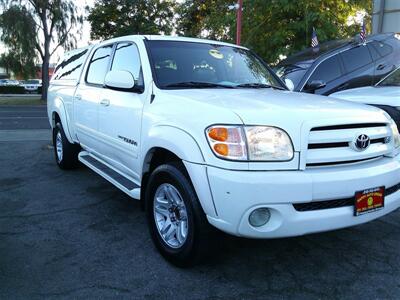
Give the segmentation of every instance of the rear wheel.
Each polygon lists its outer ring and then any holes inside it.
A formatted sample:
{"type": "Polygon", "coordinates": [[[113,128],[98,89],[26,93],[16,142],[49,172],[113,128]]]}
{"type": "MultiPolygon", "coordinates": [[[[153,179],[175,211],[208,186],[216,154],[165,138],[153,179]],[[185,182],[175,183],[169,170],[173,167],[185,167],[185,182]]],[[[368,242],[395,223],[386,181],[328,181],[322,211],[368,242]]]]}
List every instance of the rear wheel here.
{"type": "Polygon", "coordinates": [[[72,169],[78,167],[78,156],[80,149],[79,145],[73,144],[69,142],[65,135],[65,133],[61,123],[57,123],[53,131],[53,142],[55,157],[58,166],[62,169],[72,169]]]}
{"type": "Polygon", "coordinates": [[[169,163],[157,167],[150,176],[146,191],[146,212],[152,239],[155,245],[162,255],[169,261],[175,265],[181,267],[186,267],[194,265],[206,257],[211,252],[215,234],[215,230],[210,226],[201,207],[195,192],[181,163],[169,163]]]}

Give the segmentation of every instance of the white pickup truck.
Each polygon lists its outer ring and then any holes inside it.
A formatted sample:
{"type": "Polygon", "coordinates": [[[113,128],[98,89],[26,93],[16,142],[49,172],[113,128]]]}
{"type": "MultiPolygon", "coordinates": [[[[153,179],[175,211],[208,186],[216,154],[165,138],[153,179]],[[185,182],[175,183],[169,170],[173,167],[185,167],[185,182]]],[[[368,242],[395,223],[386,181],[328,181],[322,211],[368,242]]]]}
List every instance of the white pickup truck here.
{"type": "Polygon", "coordinates": [[[164,257],[179,266],[191,265],[207,253],[215,233],[214,227],[233,235],[252,238],[273,238],[295,236],[337,229],[364,223],[386,215],[400,206],[400,139],[398,130],[392,119],[383,111],[372,107],[313,95],[290,92],[265,63],[246,48],[220,42],[186,38],[155,36],[127,36],[105,41],[92,47],[68,52],[58,65],[49,87],[48,116],[52,127],[56,161],[61,169],[75,168],[81,162],[108,180],[125,193],[143,203],[153,241],[164,257]]]}

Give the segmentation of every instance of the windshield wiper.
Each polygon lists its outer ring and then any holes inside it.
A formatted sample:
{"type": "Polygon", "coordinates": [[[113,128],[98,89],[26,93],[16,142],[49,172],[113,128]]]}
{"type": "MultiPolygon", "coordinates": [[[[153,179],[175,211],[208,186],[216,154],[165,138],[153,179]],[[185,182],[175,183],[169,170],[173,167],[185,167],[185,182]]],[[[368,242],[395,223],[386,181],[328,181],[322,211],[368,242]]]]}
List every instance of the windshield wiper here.
{"type": "Polygon", "coordinates": [[[245,84],[240,84],[235,86],[235,87],[242,88],[270,88],[282,90],[287,90],[282,87],[267,84],[259,83],[243,83],[245,84]]]}
{"type": "Polygon", "coordinates": [[[234,86],[221,84],[215,83],[203,82],[190,81],[186,82],[181,82],[169,84],[164,87],[171,88],[234,88],[234,86]]]}

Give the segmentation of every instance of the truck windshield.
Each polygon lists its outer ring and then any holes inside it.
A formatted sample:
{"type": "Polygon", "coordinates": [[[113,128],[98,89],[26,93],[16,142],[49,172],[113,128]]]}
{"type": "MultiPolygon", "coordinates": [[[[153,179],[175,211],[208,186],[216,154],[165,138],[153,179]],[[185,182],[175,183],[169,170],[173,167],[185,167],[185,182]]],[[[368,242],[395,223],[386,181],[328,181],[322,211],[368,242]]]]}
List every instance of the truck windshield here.
{"type": "Polygon", "coordinates": [[[393,72],[388,76],[376,85],[378,86],[400,86],[400,68],[399,68],[393,72]]]}
{"type": "Polygon", "coordinates": [[[294,86],[297,87],[304,76],[307,72],[311,64],[303,64],[301,65],[289,65],[279,66],[274,69],[276,73],[282,80],[289,79],[293,82],[294,86]]]}
{"type": "Polygon", "coordinates": [[[147,41],[148,50],[157,86],[163,89],[217,88],[271,88],[286,89],[283,85],[272,71],[259,59],[249,51],[244,49],[228,46],[204,43],[173,41],[147,41]]]}

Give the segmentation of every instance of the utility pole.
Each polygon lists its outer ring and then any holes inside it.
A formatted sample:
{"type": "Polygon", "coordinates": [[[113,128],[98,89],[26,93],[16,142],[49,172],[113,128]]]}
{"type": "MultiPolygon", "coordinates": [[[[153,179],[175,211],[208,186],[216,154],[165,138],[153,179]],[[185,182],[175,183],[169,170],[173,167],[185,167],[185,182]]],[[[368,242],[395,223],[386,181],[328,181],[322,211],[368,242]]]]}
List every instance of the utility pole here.
{"type": "Polygon", "coordinates": [[[239,45],[241,44],[241,39],[242,21],[242,16],[243,0],[238,0],[237,18],[237,22],[236,39],[236,44],[239,45]]]}
{"type": "Polygon", "coordinates": [[[242,19],[243,1],[244,0],[238,0],[238,2],[237,3],[233,5],[229,5],[228,8],[231,10],[236,10],[237,14],[236,31],[236,44],[239,45],[241,44],[241,37],[242,19]]]}

